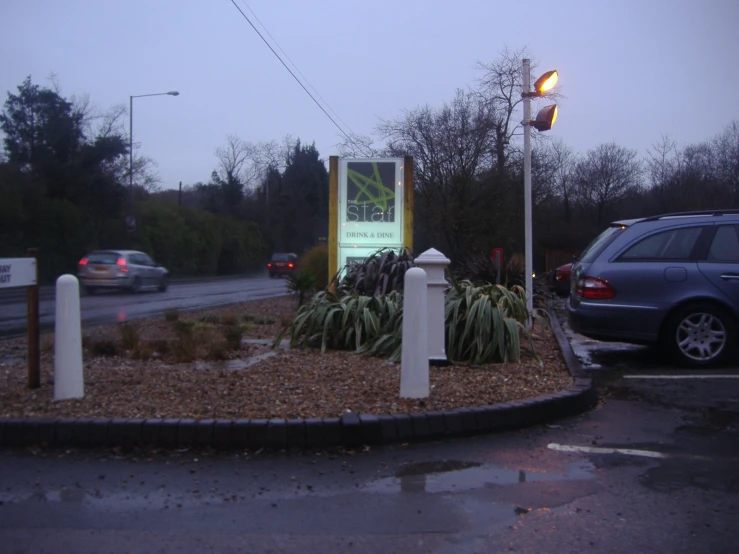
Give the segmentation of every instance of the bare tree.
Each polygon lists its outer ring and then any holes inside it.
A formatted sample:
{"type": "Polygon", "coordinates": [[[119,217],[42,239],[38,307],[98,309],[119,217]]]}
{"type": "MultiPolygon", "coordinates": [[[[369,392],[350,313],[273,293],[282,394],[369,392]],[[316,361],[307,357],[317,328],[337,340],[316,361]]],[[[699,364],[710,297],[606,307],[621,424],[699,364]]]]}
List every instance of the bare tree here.
{"type": "Polygon", "coordinates": [[[640,185],[641,166],[637,158],[637,152],[617,145],[613,143],[606,143],[588,151],[584,158],[576,164],[576,175],[579,192],[589,207],[595,211],[595,222],[600,226],[603,222],[607,209],[628,194],[638,189],[640,185]]]}
{"type": "Polygon", "coordinates": [[[387,155],[383,148],[374,145],[374,140],[371,136],[354,134],[350,134],[344,137],[336,146],[341,157],[353,158],[372,157],[383,157],[387,155]]]}
{"type": "Polygon", "coordinates": [[[716,162],[716,176],[719,182],[728,194],[732,208],[739,208],[739,121],[733,120],[713,141],[713,146],[716,162]]]}
{"type": "Polygon", "coordinates": [[[482,195],[489,196],[489,192],[480,186],[480,177],[490,169],[491,134],[493,127],[488,106],[476,95],[458,89],[452,102],[436,110],[428,106],[406,111],[399,119],[381,122],[377,130],[387,141],[387,153],[393,156],[412,155],[414,159],[416,194],[416,205],[419,210],[419,222],[439,248],[446,248],[450,256],[456,256],[465,250],[475,231],[487,218],[480,212],[482,195]]]}
{"type": "MultiPolygon", "coordinates": [[[[523,79],[522,74],[522,59],[531,58],[526,48],[511,50],[506,45],[495,60],[488,63],[478,62],[477,67],[484,73],[478,80],[478,87],[476,91],[488,103],[494,121],[493,146],[495,166],[499,173],[504,172],[508,162],[510,150],[509,146],[514,136],[520,132],[522,117],[517,117],[518,107],[522,102],[523,79]]],[[[561,96],[557,91],[551,90],[541,97],[553,100],[561,96]]],[[[533,59],[530,68],[535,69],[537,64],[533,59]]]]}
{"type": "Polygon", "coordinates": [[[550,160],[553,170],[553,193],[560,198],[562,203],[564,221],[570,224],[577,193],[577,183],[575,170],[578,159],[576,154],[571,147],[567,146],[562,139],[558,139],[548,144],[550,155],[550,160]]]}
{"type": "Polygon", "coordinates": [[[219,162],[218,172],[221,179],[225,182],[231,183],[238,181],[242,186],[245,185],[245,175],[243,171],[245,164],[254,158],[256,149],[254,145],[249,142],[243,140],[235,135],[228,135],[224,146],[216,147],[215,154],[219,162]]]}
{"type": "Polygon", "coordinates": [[[646,167],[647,174],[652,190],[656,191],[660,205],[659,207],[660,211],[665,212],[669,210],[670,200],[669,187],[675,182],[680,170],[680,156],[675,142],[667,135],[662,135],[660,141],[654,144],[651,149],[647,152],[646,167]]]}

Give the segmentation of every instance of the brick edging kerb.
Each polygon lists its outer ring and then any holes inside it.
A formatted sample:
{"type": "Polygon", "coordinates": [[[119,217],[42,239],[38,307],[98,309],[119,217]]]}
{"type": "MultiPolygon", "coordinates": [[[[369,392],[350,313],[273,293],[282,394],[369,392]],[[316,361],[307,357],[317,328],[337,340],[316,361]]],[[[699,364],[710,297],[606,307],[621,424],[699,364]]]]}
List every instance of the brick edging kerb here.
{"type": "Polygon", "coordinates": [[[566,338],[550,302],[551,325],[574,385],[559,392],[507,403],[445,411],[387,415],[360,414],[348,412],[340,418],[203,420],[185,419],[119,419],[115,418],[83,419],[0,419],[0,446],[31,446],[41,444],[53,446],[99,447],[141,445],[167,447],[211,446],[219,449],[242,448],[314,448],[399,443],[440,439],[503,431],[525,427],[581,413],[593,407],[597,400],[591,379],[584,370],[566,338]]]}

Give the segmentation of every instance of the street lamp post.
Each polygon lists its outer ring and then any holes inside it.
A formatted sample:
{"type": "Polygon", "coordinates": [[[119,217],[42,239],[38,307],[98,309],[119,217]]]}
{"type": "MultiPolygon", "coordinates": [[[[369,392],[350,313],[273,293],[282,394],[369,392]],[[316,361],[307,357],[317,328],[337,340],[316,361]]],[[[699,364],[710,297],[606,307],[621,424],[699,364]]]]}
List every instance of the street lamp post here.
{"type": "Polygon", "coordinates": [[[527,309],[529,316],[527,324],[530,329],[532,325],[533,303],[533,257],[532,234],[532,197],[531,174],[531,126],[540,131],[549,130],[557,117],[557,105],[548,106],[539,111],[535,120],[531,120],[531,98],[539,97],[557,84],[558,74],[556,70],[547,72],[536,81],[534,91],[530,91],[530,59],[523,59],[523,89],[522,93],[523,107],[524,151],[525,240],[525,288],[527,309]]]}
{"type": "Polygon", "coordinates": [[[143,97],[165,95],[176,96],[180,95],[178,91],[169,91],[169,92],[138,95],[130,95],[129,114],[129,199],[129,206],[128,215],[126,219],[126,226],[129,231],[133,232],[135,229],[135,220],[133,210],[134,198],[133,175],[133,99],[143,97]]]}

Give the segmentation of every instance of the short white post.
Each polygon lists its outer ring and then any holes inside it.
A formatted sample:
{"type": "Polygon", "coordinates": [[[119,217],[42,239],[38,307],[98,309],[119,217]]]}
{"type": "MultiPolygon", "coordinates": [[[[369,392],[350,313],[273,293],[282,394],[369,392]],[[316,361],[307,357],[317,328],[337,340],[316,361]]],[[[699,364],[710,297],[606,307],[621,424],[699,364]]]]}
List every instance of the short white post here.
{"type": "Polygon", "coordinates": [[[428,397],[430,392],[429,376],[427,316],[427,283],[426,274],[423,269],[416,267],[408,270],[404,277],[403,319],[402,336],[401,371],[400,396],[404,398],[423,398],[428,397]]]}
{"type": "Polygon", "coordinates": [[[445,291],[448,285],[445,276],[445,268],[450,264],[450,260],[437,250],[432,248],[419,255],[415,260],[415,264],[426,272],[427,280],[428,350],[428,357],[431,365],[445,365],[449,364],[445,351],[445,291]]]}
{"type": "Polygon", "coordinates": [[[81,327],[79,284],[76,277],[67,274],[59,277],[56,282],[56,293],[55,334],[54,341],[55,347],[54,372],[54,400],[62,400],[84,397],[84,384],[82,360],[81,327]]]}

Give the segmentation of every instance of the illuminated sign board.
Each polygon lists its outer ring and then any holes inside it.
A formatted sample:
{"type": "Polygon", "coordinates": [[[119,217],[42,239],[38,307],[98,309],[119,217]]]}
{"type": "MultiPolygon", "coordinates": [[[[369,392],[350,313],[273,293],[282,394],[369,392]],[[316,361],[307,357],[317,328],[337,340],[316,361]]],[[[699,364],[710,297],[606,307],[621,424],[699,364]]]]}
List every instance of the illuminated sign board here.
{"type": "Polygon", "coordinates": [[[381,248],[400,249],[403,245],[404,191],[403,158],[368,159],[340,159],[339,170],[337,234],[338,242],[338,265],[340,269],[349,261],[359,261],[381,248]]]}

